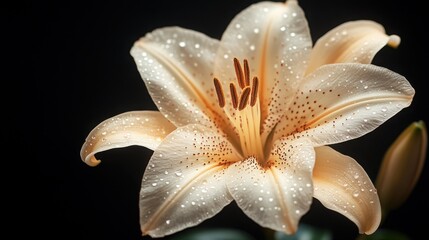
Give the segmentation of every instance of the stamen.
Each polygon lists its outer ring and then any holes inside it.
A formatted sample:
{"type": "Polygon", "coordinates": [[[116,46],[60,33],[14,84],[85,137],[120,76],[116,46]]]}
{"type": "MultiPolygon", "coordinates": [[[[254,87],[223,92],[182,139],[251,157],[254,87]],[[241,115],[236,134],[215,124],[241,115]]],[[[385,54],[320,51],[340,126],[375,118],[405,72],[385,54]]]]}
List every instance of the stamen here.
{"type": "Polygon", "coordinates": [[[252,84],[251,94],[250,105],[252,108],[256,103],[256,102],[258,94],[258,86],[259,84],[258,77],[255,76],[253,79],[252,84]]]}
{"type": "Polygon", "coordinates": [[[232,83],[230,83],[230,88],[231,98],[234,110],[235,109],[237,109],[238,103],[238,98],[236,88],[234,84],[232,83]]]}
{"type": "Polygon", "coordinates": [[[250,72],[248,63],[247,59],[244,59],[244,77],[246,86],[249,86],[250,84],[250,72]]]}
{"type": "Polygon", "coordinates": [[[245,108],[248,102],[248,101],[250,94],[250,87],[245,87],[242,92],[240,98],[239,108],[238,108],[240,111],[245,108]]]}
{"type": "Polygon", "coordinates": [[[245,84],[243,75],[243,71],[241,66],[240,63],[237,58],[234,58],[234,65],[237,78],[239,85],[241,88],[242,90],[245,86],[245,84]]]}
{"type": "Polygon", "coordinates": [[[216,92],[218,99],[219,106],[222,108],[225,106],[225,98],[222,87],[220,81],[216,78],[214,78],[214,84],[216,92]]]}

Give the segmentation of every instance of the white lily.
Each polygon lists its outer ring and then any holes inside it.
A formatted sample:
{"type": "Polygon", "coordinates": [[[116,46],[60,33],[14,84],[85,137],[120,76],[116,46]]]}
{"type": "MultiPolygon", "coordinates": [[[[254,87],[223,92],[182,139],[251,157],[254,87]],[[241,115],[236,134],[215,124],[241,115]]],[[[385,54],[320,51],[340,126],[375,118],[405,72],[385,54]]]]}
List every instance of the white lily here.
{"type": "Polygon", "coordinates": [[[412,102],[415,91],[404,77],[387,69],[369,64],[377,51],[387,44],[394,46],[399,45],[399,37],[386,35],[380,24],[369,21],[348,22],[330,31],[313,45],[305,16],[297,1],[290,0],[285,3],[263,2],[252,5],[237,15],[227,28],[220,41],[194,31],[176,27],[159,28],[137,41],[131,50],[139,71],[159,111],[141,111],[129,112],[115,116],[99,124],[89,135],[81,149],[81,157],[90,166],[99,164],[94,154],[105,150],[133,145],[141,145],[154,151],[143,176],[140,197],[140,216],[142,234],[160,237],[194,226],[213,216],[234,200],[247,215],[261,226],[291,234],[296,232],[299,220],[309,209],[314,196],[326,207],[344,215],[358,226],[359,232],[369,234],[376,230],[380,222],[381,213],[379,199],[371,179],[357,162],[325,145],[347,141],[361,136],[373,130],[412,102]]]}

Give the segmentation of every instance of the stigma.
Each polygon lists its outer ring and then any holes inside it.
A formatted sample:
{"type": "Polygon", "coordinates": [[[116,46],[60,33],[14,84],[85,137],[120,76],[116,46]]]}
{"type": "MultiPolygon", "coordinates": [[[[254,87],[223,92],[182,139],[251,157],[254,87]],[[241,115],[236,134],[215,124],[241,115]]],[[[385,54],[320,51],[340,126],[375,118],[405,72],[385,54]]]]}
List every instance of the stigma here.
{"type": "Polygon", "coordinates": [[[223,108],[225,113],[234,127],[234,129],[239,137],[241,148],[244,160],[250,157],[256,158],[259,163],[264,165],[265,161],[263,144],[261,140],[261,111],[258,97],[259,93],[259,79],[256,75],[251,78],[249,64],[245,58],[242,65],[236,57],[233,61],[235,73],[236,82],[230,82],[228,88],[230,94],[227,95],[223,88],[222,83],[216,76],[213,80],[214,87],[218,100],[219,107],[223,108]]]}

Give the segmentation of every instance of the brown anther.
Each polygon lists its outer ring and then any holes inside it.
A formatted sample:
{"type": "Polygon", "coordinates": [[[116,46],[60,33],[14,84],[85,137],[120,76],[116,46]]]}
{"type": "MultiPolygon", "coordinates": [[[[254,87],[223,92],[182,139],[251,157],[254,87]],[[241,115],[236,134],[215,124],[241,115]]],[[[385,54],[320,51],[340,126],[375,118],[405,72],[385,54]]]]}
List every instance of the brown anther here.
{"type": "Polygon", "coordinates": [[[237,78],[237,80],[241,89],[243,89],[245,86],[245,82],[243,74],[243,71],[240,63],[237,58],[234,58],[234,66],[237,78]]]}
{"type": "Polygon", "coordinates": [[[239,104],[238,110],[241,110],[245,108],[248,102],[250,94],[250,90],[251,91],[249,86],[248,86],[244,88],[241,94],[239,104]]]}
{"type": "Polygon", "coordinates": [[[225,106],[225,98],[224,94],[220,81],[216,78],[213,79],[216,92],[218,99],[219,106],[222,108],[225,106]]]}
{"type": "Polygon", "coordinates": [[[232,83],[230,83],[230,89],[231,99],[233,106],[234,109],[237,109],[238,103],[238,97],[235,85],[232,83]]]}
{"type": "Polygon", "coordinates": [[[259,82],[258,77],[254,77],[252,82],[251,95],[250,102],[250,106],[253,107],[256,103],[257,98],[258,94],[258,92],[259,82]]]}
{"type": "Polygon", "coordinates": [[[247,59],[244,59],[244,73],[245,85],[248,86],[250,85],[250,71],[247,59]]]}

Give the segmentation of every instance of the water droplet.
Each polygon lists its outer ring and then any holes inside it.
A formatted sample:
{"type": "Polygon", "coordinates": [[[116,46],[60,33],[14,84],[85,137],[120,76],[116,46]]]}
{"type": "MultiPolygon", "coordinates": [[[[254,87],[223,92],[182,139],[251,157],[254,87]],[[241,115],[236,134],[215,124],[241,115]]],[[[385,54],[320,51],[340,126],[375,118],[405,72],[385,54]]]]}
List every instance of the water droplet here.
{"type": "Polygon", "coordinates": [[[259,201],[263,201],[263,198],[261,197],[258,198],[259,201]]]}
{"type": "Polygon", "coordinates": [[[300,214],[300,210],[296,210],[295,212],[296,214],[300,214]]]}
{"type": "Polygon", "coordinates": [[[286,26],[285,28],[284,26],[280,28],[281,31],[285,31],[286,30],[286,26]]]}
{"type": "Polygon", "coordinates": [[[359,196],[359,192],[354,192],[353,195],[353,197],[358,197],[359,196]]]}
{"type": "Polygon", "coordinates": [[[264,207],[260,207],[259,211],[260,209],[260,211],[264,211],[264,207]]]}
{"type": "Polygon", "coordinates": [[[166,220],[166,223],[167,225],[170,224],[171,221],[170,220],[166,220]]]}
{"type": "Polygon", "coordinates": [[[166,174],[164,175],[168,175],[168,171],[163,172],[166,174]]]}
{"type": "Polygon", "coordinates": [[[152,187],[153,185],[154,187],[157,186],[157,183],[152,183],[152,187]]]}
{"type": "Polygon", "coordinates": [[[175,175],[179,177],[182,176],[182,172],[178,171],[174,173],[176,174],[175,175]]]}
{"type": "Polygon", "coordinates": [[[179,42],[179,46],[181,47],[185,47],[186,45],[186,43],[182,41],[183,42],[179,42]]]}

